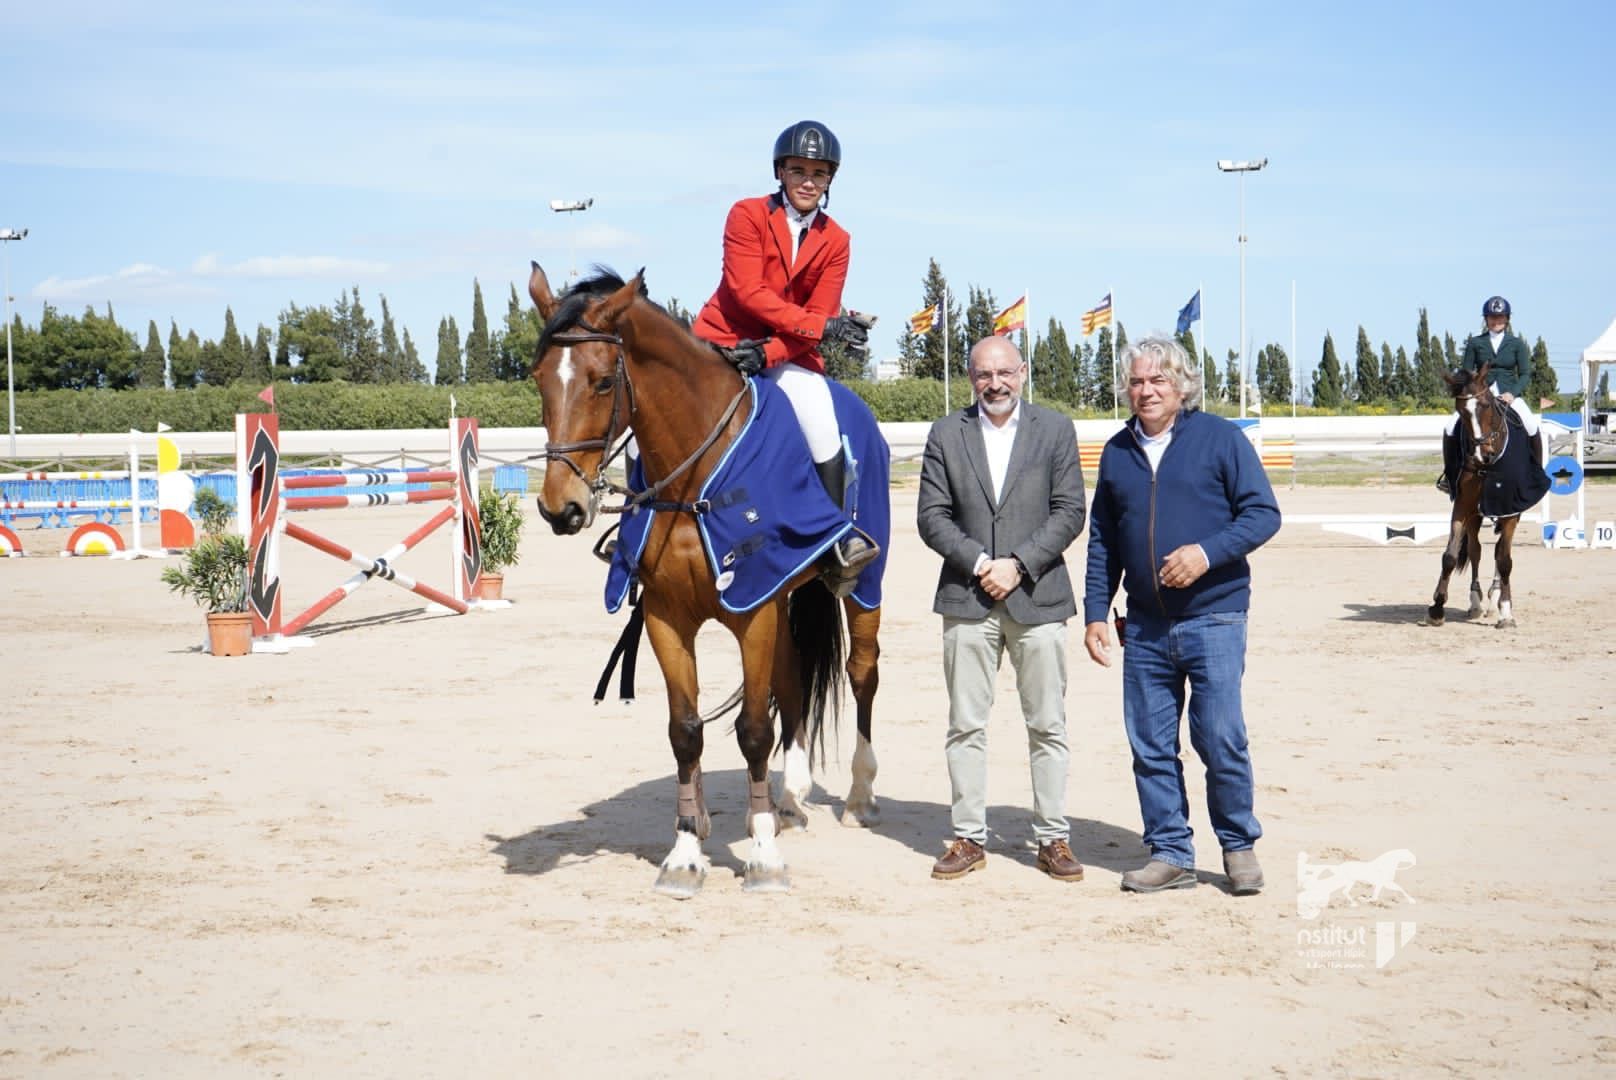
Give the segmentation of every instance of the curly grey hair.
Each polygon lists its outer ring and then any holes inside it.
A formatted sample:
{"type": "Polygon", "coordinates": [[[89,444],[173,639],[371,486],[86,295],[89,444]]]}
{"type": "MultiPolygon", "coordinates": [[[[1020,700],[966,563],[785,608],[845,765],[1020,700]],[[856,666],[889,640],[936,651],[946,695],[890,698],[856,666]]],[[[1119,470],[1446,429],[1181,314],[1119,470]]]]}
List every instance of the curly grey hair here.
{"type": "Polygon", "coordinates": [[[1203,381],[1199,363],[1192,360],[1185,349],[1176,339],[1160,331],[1125,345],[1120,355],[1116,391],[1120,399],[1125,399],[1134,363],[1142,358],[1152,362],[1165,374],[1172,379],[1183,398],[1183,404],[1186,411],[1199,409],[1202,401],[1203,381]]]}

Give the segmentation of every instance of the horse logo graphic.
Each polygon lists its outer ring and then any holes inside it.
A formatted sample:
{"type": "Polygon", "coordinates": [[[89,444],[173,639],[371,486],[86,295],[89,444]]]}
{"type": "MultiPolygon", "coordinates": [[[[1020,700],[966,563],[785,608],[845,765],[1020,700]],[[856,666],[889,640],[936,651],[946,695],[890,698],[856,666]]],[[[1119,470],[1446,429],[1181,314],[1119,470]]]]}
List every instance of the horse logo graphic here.
{"type": "Polygon", "coordinates": [[[1416,861],[1413,853],[1406,849],[1393,849],[1370,861],[1346,861],[1338,864],[1310,863],[1307,852],[1299,852],[1297,864],[1297,913],[1304,919],[1316,919],[1336,894],[1346,900],[1349,906],[1358,907],[1359,900],[1352,892],[1356,886],[1363,885],[1371,890],[1367,900],[1377,902],[1384,890],[1392,889],[1411,905],[1416,900],[1394,879],[1400,870],[1414,866],[1416,861]]]}

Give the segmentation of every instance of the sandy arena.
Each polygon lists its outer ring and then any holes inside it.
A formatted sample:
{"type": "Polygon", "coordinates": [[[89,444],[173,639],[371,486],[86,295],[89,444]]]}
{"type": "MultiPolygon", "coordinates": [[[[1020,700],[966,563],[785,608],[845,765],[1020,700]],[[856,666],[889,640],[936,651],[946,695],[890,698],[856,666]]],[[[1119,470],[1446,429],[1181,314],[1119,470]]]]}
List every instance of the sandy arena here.
{"type": "MultiPolygon", "coordinates": [[[[0,1076],[1071,1076],[1097,1069],[1129,1076],[1174,1061],[1205,1075],[1609,1075],[1616,1066],[1616,551],[1547,552],[1524,524],[1515,550],[1517,630],[1500,632],[1451,608],[1446,628],[1417,626],[1438,574],[1438,544],[1384,546],[1293,524],[1257,555],[1246,691],[1268,889],[1255,899],[1227,895],[1192,753],[1185,742],[1202,885],[1150,898],[1121,893],[1118,876],[1145,859],[1120,708],[1119,670],[1093,666],[1069,632],[1072,766],[1067,807],[1086,881],[1060,885],[1035,871],[1025,743],[1007,664],[992,727],[989,866],[948,884],[927,876],[949,835],[939,618],[929,610],[939,561],[915,537],[913,483],[896,490],[875,737],[884,822],[868,832],[836,824],[854,733],[849,709],[814,823],[781,839],[795,887],[787,897],[742,894],[745,786],[730,730],[710,728],[706,758],[713,869],[699,898],[678,904],[650,890],[672,836],[674,787],[660,675],[647,646],[633,705],[590,697],[623,618],[606,615],[588,540],[553,538],[534,515],[505,587],[515,607],[458,618],[424,614],[412,595],[372,582],[315,624],[316,646],[286,655],[220,660],[200,655],[201,612],[158,582],[162,562],[55,558],[65,532],[19,530],[33,558],[0,560],[4,629],[0,710],[0,1076]],[[1301,914],[1297,872],[1402,850],[1414,857],[1376,902],[1362,883],[1301,914]]],[[[1444,510],[1430,489],[1280,489],[1287,513],[1444,510]]],[[[413,507],[300,515],[303,523],[362,551],[381,551],[431,513],[413,507]]],[[[348,575],[334,560],[287,544],[286,614],[290,617],[348,575]]],[[[709,628],[701,679],[710,705],[739,678],[734,642],[709,628]]],[[[448,582],[448,535],[434,536],[400,563],[428,584],[448,582]]],[[[1616,486],[1589,490],[1590,520],[1616,519],[1616,486]]],[[[1080,578],[1087,533],[1068,555],[1080,578]]]]}

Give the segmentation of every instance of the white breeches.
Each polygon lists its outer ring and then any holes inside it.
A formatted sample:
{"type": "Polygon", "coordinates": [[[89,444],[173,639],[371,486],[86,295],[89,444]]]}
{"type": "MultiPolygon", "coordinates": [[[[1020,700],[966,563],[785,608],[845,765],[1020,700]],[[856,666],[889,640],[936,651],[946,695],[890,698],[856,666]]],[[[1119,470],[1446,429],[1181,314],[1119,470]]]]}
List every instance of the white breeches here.
{"type": "Polygon", "coordinates": [[[765,370],[763,377],[772,381],[785,395],[790,402],[807,441],[813,461],[817,464],[831,459],[841,452],[841,437],[835,416],[832,396],[824,376],[792,363],[784,363],[765,370]]]}

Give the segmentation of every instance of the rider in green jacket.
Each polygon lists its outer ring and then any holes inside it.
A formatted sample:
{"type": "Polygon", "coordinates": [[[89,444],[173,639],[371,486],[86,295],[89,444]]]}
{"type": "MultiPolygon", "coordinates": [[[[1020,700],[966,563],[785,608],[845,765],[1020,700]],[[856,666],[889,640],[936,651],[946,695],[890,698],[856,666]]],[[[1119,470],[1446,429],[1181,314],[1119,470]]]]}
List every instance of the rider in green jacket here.
{"type": "MultiPolygon", "coordinates": [[[[1544,456],[1537,416],[1532,412],[1526,396],[1532,369],[1530,354],[1523,340],[1511,331],[1511,305],[1504,297],[1495,295],[1484,302],[1482,310],[1485,326],[1485,333],[1473,335],[1467,340],[1462,359],[1463,370],[1474,372],[1490,364],[1491,390],[1501,401],[1512,408],[1520,419],[1521,426],[1529,438],[1534,462],[1541,468],[1544,456]]],[[[1456,431],[1458,416],[1456,412],[1449,416],[1443,438],[1444,471],[1437,481],[1437,488],[1452,495],[1451,488],[1460,468],[1458,439],[1456,431]]]]}

